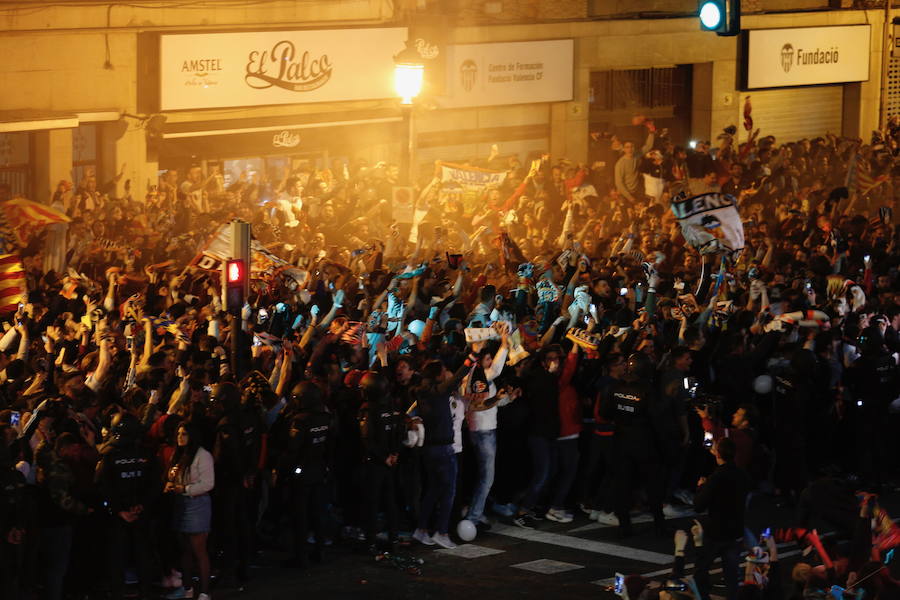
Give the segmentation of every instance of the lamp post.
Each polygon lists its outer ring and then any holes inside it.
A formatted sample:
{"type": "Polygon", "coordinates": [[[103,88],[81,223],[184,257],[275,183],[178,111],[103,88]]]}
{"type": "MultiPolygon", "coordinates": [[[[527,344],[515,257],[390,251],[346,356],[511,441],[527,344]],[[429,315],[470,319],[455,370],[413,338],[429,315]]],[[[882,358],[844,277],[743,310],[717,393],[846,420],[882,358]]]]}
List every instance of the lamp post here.
{"type": "Polygon", "coordinates": [[[415,172],[416,168],[415,157],[416,150],[413,114],[413,101],[420,93],[422,88],[424,72],[424,64],[421,57],[410,41],[406,41],[406,48],[394,57],[395,66],[394,73],[395,90],[401,100],[400,104],[403,115],[403,124],[406,135],[406,148],[402,154],[401,165],[401,172],[406,184],[410,186],[415,185],[415,172]]]}

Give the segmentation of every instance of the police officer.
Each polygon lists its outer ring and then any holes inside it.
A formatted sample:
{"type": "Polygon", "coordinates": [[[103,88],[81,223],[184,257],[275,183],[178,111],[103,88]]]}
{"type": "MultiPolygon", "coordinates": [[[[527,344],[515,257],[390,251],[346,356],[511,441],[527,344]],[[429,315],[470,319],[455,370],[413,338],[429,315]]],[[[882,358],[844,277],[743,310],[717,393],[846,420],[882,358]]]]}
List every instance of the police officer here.
{"type": "Polygon", "coordinates": [[[110,436],[100,449],[101,458],[97,466],[96,477],[104,507],[109,511],[108,530],[108,562],[113,598],[123,598],[124,588],[126,559],[133,551],[140,580],[141,595],[148,598],[152,574],[152,559],[149,552],[151,546],[149,522],[150,505],[160,492],[160,475],[158,463],[155,456],[141,445],[144,431],[138,418],[130,413],[123,412],[114,416],[110,426],[110,436]]]}
{"type": "Polygon", "coordinates": [[[624,537],[632,534],[630,515],[633,490],[644,482],[657,533],[665,533],[665,526],[662,505],[664,486],[661,465],[651,412],[654,391],[653,380],[655,369],[651,360],[646,354],[639,352],[628,357],[623,381],[613,383],[602,405],[603,417],[613,422],[616,432],[613,451],[617,474],[614,487],[615,512],[619,522],[619,535],[624,537]]]}
{"type": "Polygon", "coordinates": [[[258,411],[246,410],[241,406],[241,393],[233,383],[227,382],[218,385],[211,403],[210,414],[217,419],[215,442],[213,448],[216,471],[213,507],[221,557],[221,568],[225,582],[236,576],[239,589],[243,587],[248,577],[252,530],[252,515],[256,514],[254,499],[255,474],[259,464],[259,442],[261,423],[258,411]]]}
{"type": "Polygon", "coordinates": [[[363,494],[365,501],[365,525],[366,543],[374,552],[378,510],[383,497],[387,521],[389,545],[393,545],[397,536],[397,519],[398,511],[396,494],[397,484],[396,478],[398,460],[406,430],[404,415],[398,411],[388,392],[388,382],[380,373],[370,372],[362,377],[360,384],[363,400],[358,416],[363,453],[363,494]]]}
{"type": "Polygon", "coordinates": [[[325,408],[323,393],[317,385],[305,380],[294,387],[291,400],[299,410],[289,420],[289,436],[284,454],[279,460],[277,478],[281,485],[286,487],[293,524],[294,546],[294,557],[285,563],[286,567],[307,568],[310,558],[317,562],[321,561],[325,532],[326,507],[325,484],[332,453],[334,435],[332,418],[325,408]],[[307,538],[311,520],[315,531],[315,545],[311,552],[307,538]]]}
{"type": "Polygon", "coordinates": [[[854,362],[849,374],[849,380],[855,404],[858,447],[856,456],[860,462],[860,472],[876,486],[880,488],[882,475],[887,466],[886,461],[888,457],[887,442],[892,438],[888,408],[891,402],[898,394],[898,384],[897,365],[886,345],[882,332],[876,324],[863,330],[859,337],[858,346],[861,356],[854,362]]]}

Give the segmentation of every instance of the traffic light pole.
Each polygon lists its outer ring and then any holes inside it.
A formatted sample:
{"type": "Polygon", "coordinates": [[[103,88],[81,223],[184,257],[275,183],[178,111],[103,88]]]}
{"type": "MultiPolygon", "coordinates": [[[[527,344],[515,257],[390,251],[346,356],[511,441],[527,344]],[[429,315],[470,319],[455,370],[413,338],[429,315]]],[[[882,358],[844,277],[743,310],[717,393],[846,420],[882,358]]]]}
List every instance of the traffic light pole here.
{"type": "MultiPolygon", "coordinates": [[[[250,224],[240,220],[233,220],[230,225],[232,243],[231,258],[242,260],[244,265],[243,276],[243,299],[245,303],[249,300],[249,286],[251,271],[251,228],[250,224]]],[[[236,381],[245,376],[246,366],[250,362],[246,360],[247,347],[242,347],[243,331],[243,305],[236,310],[231,311],[231,365],[236,381]]]]}

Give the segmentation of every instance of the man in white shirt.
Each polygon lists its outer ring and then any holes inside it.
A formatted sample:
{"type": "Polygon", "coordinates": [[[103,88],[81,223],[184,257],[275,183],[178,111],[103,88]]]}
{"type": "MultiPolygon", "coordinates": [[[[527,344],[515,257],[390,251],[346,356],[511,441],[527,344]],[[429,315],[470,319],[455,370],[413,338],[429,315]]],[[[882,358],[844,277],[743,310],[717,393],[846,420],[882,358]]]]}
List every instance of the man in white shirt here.
{"type": "Polygon", "coordinates": [[[508,331],[503,328],[501,346],[493,356],[484,351],[480,352],[480,361],[462,383],[463,396],[467,404],[466,419],[470,438],[475,451],[478,468],[478,475],[466,518],[474,524],[490,525],[484,514],[485,503],[493,483],[495,470],[497,414],[498,407],[511,403],[513,399],[507,395],[499,396],[494,381],[502,373],[508,354],[508,331]]]}

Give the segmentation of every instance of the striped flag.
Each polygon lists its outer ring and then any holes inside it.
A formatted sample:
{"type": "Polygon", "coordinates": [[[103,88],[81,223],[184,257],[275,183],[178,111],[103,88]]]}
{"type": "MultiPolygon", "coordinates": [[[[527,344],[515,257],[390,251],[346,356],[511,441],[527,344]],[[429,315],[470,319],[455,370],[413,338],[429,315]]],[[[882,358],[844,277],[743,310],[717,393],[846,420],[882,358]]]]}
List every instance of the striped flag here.
{"type": "Polygon", "coordinates": [[[858,155],[858,149],[854,151],[849,163],[847,174],[845,180],[845,187],[847,188],[850,195],[856,193],[858,182],[858,174],[857,176],[859,153],[858,155]]]}
{"type": "Polygon", "coordinates": [[[746,96],[743,111],[743,115],[744,119],[743,124],[744,128],[748,133],[752,132],[753,126],[752,111],[752,107],[750,99],[750,96],[746,96]]]}
{"type": "Polygon", "coordinates": [[[24,303],[27,298],[27,284],[23,265],[19,256],[12,254],[0,255],[0,315],[16,311],[19,303],[24,303]]]}
{"type": "Polygon", "coordinates": [[[848,169],[846,181],[846,186],[851,195],[855,193],[859,194],[860,196],[864,195],[888,179],[887,173],[875,177],[871,172],[871,167],[868,161],[857,150],[851,159],[848,169]]]}
{"type": "Polygon", "coordinates": [[[48,225],[60,223],[67,223],[72,220],[64,213],[43,204],[22,198],[16,198],[0,203],[0,213],[3,217],[0,221],[0,233],[4,238],[4,243],[8,245],[8,241],[17,241],[22,245],[26,245],[31,237],[40,229],[48,225]],[[14,232],[18,240],[6,240],[6,228],[14,232]]]}

